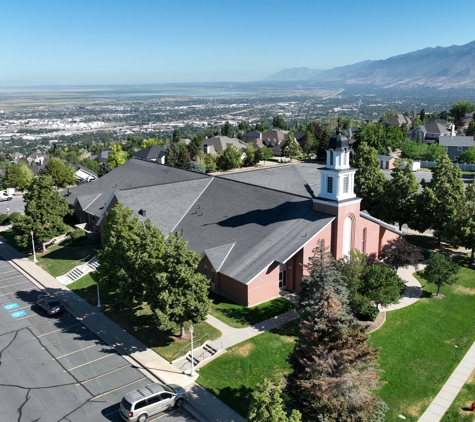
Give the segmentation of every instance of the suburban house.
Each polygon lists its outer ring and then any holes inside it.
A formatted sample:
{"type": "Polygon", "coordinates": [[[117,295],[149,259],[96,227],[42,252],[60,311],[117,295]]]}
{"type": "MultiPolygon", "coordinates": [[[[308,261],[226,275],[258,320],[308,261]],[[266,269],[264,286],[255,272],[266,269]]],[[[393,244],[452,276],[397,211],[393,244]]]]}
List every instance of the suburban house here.
{"type": "Polygon", "coordinates": [[[261,139],[262,144],[256,143],[256,141],[253,142],[254,146],[257,147],[265,146],[271,148],[274,156],[280,157],[282,154],[282,146],[288,138],[288,132],[277,129],[272,129],[262,134],[262,141],[261,139]]]}
{"type": "Polygon", "coordinates": [[[326,167],[321,169],[321,192],[316,196],[309,188],[294,166],[247,172],[222,177],[202,174],[139,160],[132,159],[94,182],[71,188],[65,195],[83,228],[91,232],[100,232],[110,210],[119,202],[128,207],[143,221],[149,218],[163,233],[178,232],[188,243],[188,247],[202,256],[198,270],[208,277],[211,290],[245,306],[252,306],[276,297],[282,289],[298,291],[313,250],[321,240],[337,259],[347,255],[353,247],[367,254],[378,253],[387,241],[403,235],[398,230],[360,210],[361,199],[354,194],[354,178],[356,169],[349,167],[350,150],[346,136],[337,133],[329,142],[326,167]]]}
{"type": "Polygon", "coordinates": [[[467,150],[475,146],[475,142],[473,136],[441,136],[438,140],[439,144],[444,147],[449,157],[453,161],[457,161],[462,151],[467,150]]]}
{"type": "Polygon", "coordinates": [[[91,160],[95,160],[102,163],[108,162],[107,161],[108,156],[113,152],[111,151],[101,151],[96,155],[92,155],[89,157],[91,160]]]}
{"type": "Polygon", "coordinates": [[[247,143],[243,141],[236,138],[230,138],[226,136],[216,136],[208,139],[205,139],[200,147],[206,154],[214,155],[215,153],[224,151],[228,146],[233,145],[239,150],[243,150],[247,145],[247,143]]]}
{"type": "Polygon", "coordinates": [[[449,130],[448,128],[441,124],[436,121],[433,121],[423,126],[419,126],[412,130],[407,133],[407,137],[412,140],[417,142],[432,143],[436,142],[440,136],[447,136],[454,135],[453,131],[449,130]]]}
{"type": "Polygon", "coordinates": [[[132,158],[146,161],[155,162],[162,164],[165,164],[165,158],[167,153],[167,149],[168,145],[158,146],[160,145],[153,145],[133,153],[132,158]]]}
{"type": "Polygon", "coordinates": [[[383,126],[388,127],[400,127],[405,124],[406,124],[408,128],[412,126],[412,119],[409,117],[402,114],[398,114],[393,116],[392,116],[383,122],[383,126]]]}
{"type": "Polygon", "coordinates": [[[46,156],[45,154],[40,152],[36,152],[27,157],[27,158],[29,165],[35,164],[39,166],[43,166],[46,158],[46,156]]]}
{"type": "Polygon", "coordinates": [[[246,133],[242,135],[242,141],[247,142],[252,142],[258,139],[261,140],[262,140],[262,133],[256,130],[253,130],[253,131],[246,133]]]}

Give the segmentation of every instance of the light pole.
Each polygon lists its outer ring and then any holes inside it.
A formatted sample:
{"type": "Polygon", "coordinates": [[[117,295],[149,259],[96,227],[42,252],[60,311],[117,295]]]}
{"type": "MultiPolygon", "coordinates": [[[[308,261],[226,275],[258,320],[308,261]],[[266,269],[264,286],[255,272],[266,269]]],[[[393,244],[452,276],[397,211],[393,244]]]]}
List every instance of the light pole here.
{"type": "Polygon", "coordinates": [[[34,233],[32,229],[31,234],[32,241],[33,255],[33,259],[34,257],[33,261],[34,263],[38,262],[36,258],[35,244],[34,241],[34,233]]]}
{"type": "Polygon", "coordinates": [[[190,376],[195,376],[196,374],[195,370],[194,369],[194,365],[193,346],[193,338],[194,328],[192,324],[190,324],[189,331],[190,329],[191,339],[191,367],[190,376]]]}
{"type": "Polygon", "coordinates": [[[97,291],[97,307],[100,308],[101,308],[100,296],[100,292],[99,285],[96,281],[97,291]]]}

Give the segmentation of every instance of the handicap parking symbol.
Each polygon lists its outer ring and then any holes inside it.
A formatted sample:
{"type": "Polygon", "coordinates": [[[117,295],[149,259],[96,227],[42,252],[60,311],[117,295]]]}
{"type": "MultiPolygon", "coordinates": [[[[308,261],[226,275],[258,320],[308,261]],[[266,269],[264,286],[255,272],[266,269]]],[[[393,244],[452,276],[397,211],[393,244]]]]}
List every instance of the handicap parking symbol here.
{"type": "Polygon", "coordinates": [[[23,310],[19,311],[18,311],[10,313],[10,316],[15,319],[23,316],[25,316],[28,314],[23,310]]]}
{"type": "Polygon", "coordinates": [[[3,308],[8,311],[10,311],[14,309],[19,308],[19,305],[16,303],[11,303],[9,304],[3,305],[3,308]]]}

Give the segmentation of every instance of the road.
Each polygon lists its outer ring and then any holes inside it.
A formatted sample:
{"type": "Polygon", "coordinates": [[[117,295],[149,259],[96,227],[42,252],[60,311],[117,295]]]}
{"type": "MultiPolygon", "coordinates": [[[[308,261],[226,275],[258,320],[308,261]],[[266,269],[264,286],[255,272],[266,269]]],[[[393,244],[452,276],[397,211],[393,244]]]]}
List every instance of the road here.
{"type": "MultiPolygon", "coordinates": [[[[121,356],[111,347],[104,343],[78,320],[67,312],[57,317],[48,317],[35,305],[38,295],[43,292],[31,281],[8,262],[0,258],[0,394],[2,406],[0,412],[2,420],[29,421],[45,421],[92,422],[105,421],[118,422],[122,420],[118,414],[119,402],[125,393],[152,383],[132,362],[121,356]]],[[[185,410],[181,408],[165,412],[149,419],[149,421],[174,422],[197,421],[185,410]]]]}
{"type": "Polygon", "coordinates": [[[1,201],[0,204],[0,214],[6,214],[7,212],[7,206],[9,209],[9,213],[18,212],[23,213],[24,211],[24,205],[23,196],[15,196],[12,200],[8,201],[1,201]]]}

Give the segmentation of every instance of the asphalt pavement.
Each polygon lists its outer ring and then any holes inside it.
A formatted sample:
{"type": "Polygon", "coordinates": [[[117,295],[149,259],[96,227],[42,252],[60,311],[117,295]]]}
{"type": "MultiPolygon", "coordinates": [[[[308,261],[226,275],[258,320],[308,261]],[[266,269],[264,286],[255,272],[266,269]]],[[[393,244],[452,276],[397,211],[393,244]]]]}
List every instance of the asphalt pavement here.
{"type": "MultiPolygon", "coordinates": [[[[45,291],[17,267],[4,259],[0,259],[0,393],[2,405],[0,420],[35,421],[39,420],[68,421],[87,421],[96,422],[102,420],[117,422],[122,420],[118,412],[120,401],[125,393],[158,380],[148,372],[144,370],[133,360],[122,354],[114,347],[108,344],[82,322],[80,318],[75,317],[71,308],[63,313],[53,317],[47,316],[36,304],[37,297],[45,291]]],[[[197,421],[184,409],[173,409],[148,420],[158,420],[172,422],[197,421]]]]}

